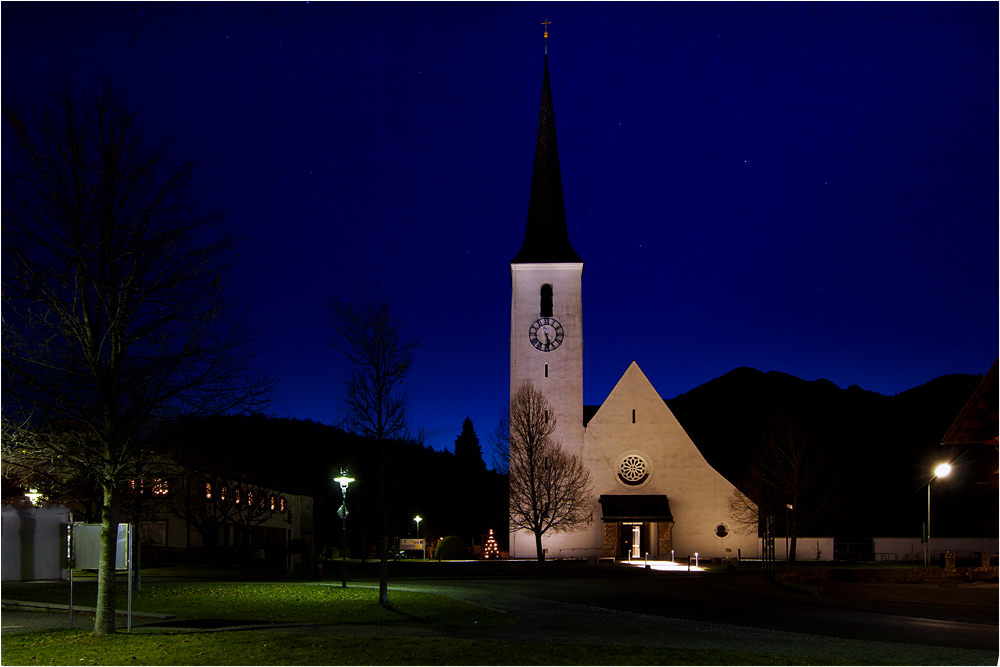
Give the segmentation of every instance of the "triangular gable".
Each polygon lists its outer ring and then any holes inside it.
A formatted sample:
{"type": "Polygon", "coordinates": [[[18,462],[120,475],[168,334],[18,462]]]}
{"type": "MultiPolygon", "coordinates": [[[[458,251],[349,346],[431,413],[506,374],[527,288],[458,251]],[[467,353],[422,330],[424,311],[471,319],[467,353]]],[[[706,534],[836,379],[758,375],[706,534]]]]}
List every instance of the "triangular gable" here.
{"type": "Polygon", "coordinates": [[[660,412],[669,418],[680,430],[685,431],[682,426],[638,365],[636,361],[633,360],[626,371],[600,406],[587,406],[594,410],[585,421],[585,426],[592,424],[595,420],[600,421],[602,417],[602,411],[612,398],[617,394],[625,392],[633,392],[644,396],[650,403],[650,409],[660,412]]]}
{"type": "Polygon", "coordinates": [[[982,443],[998,447],[998,391],[997,387],[998,371],[998,361],[995,361],[942,439],[941,445],[982,443]]]}

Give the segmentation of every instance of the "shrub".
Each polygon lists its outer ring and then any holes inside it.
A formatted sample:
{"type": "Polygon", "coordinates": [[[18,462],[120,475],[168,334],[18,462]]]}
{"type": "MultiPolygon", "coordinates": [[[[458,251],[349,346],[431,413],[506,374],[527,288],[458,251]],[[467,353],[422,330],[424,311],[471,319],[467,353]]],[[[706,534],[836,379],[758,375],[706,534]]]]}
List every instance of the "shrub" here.
{"type": "Polygon", "coordinates": [[[439,541],[434,550],[434,558],[440,560],[464,560],[469,558],[469,551],[461,538],[453,535],[445,537],[439,541]]]}

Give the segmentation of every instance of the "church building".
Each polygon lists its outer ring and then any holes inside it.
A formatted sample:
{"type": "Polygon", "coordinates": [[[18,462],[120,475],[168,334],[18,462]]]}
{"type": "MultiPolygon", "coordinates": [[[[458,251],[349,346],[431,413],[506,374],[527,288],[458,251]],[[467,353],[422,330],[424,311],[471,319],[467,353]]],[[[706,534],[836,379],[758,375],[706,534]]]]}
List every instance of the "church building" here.
{"type": "MultiPolygon", "coordinates": [[[[698,553],[701,559],[759,555],[757,534],[740,534],[730,520],[727,502],[735,487],[710,466],[639,367],[633,361],[601,406],[583,406],[583,374],[582,259],[571,246],[566,221],[546,52],[544,65],[541,105],[525,235],[521,249],[511,261],[510,391],[512,396],[526,380],[544,394],[556,416],[554,437],[568,453],[578,456],[589,470],[592,484],[593,522],[568,533],[545,532],[542,542],[547,558],[613,557],[619,559],[680,559],[698,553]]],[[[513,558],[536,558],[535,536],[525,531],[510,532],[510,553],[513,558]]]]}

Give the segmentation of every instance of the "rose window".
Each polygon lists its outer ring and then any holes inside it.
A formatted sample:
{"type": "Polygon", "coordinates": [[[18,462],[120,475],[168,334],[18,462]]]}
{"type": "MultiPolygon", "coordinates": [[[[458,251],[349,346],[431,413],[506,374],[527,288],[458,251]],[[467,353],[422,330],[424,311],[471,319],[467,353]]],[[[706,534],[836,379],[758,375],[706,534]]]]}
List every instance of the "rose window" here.
{"type": "Polygon", "coordinates": [[[624,458],[621,463],[621,476],[625,481],[634,483],[642,481],[646,475],[646,463],[642,457],[637,455],[629,455],[624,458]]]}

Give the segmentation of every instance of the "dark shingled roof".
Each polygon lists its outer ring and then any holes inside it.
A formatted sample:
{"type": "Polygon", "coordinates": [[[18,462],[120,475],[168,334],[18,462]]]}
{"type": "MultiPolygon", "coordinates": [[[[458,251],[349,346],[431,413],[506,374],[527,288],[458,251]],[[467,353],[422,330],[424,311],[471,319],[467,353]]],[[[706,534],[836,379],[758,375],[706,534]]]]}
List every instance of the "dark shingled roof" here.
{"type": "Polygon", "coordinates": [[[602,521],[607,522],[633,521],[652,522],[668,522],[673,520],[666,495],[601,495],[599,501],[602,506],[602,521]]]}
{"type": "Polygon", "coordinates": [[[511,263],[581,263],[582,260],[572,247],[568,235],[559,163],[552,101],[546,54],[544,64],[542,97],[526,229],[523,245],[511,263]]]}

